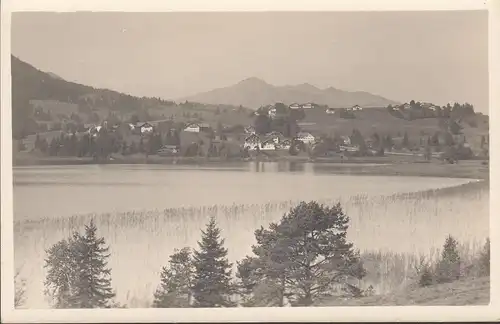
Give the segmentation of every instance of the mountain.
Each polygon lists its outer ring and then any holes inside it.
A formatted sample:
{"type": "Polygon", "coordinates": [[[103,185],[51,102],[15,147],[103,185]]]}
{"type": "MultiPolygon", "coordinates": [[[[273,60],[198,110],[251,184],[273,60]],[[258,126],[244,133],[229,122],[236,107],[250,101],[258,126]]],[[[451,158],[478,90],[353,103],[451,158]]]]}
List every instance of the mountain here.
{"type": "Polygon", "coordinates": [[[335,108],[349,107],[354,105],[358,105],[366,107],[384,107],[390,104],[397,104],[399,103],[367,92],[357,91],[353,92],[341,90],[331,87],[325,89],[321,89],[307,83],[297,85],[275,86],[268,83],[258,78],[251,77],[231,86],[220,88],[179,99],[190,101],[211,104],[241,105],[250,108],[256,109],[262,106],[278,102],[282,102],[286,104],[311,102],[335,108]]]}
{"type": "Polygon", "coordinates": [[[33,108],[31,104],[34,100],[47,103],[54,108],[56,106],[64,108],[57,110],[68,118],[70,114],[77,112],[83,116],[88,117],[97,112],[119,112],[123,114],[132,113],[142,114],[145,107],[155,107],[175,103],[157,98],[141,98],[106,89],[100,89],[89,86],[67,81],[53,73],[42,71],[12,55],[11,57],[12,93],[12,126],[14,138],[21,137],[25,134],[31,134],[38,130],[36,121],[33,115],[33,108]]]}

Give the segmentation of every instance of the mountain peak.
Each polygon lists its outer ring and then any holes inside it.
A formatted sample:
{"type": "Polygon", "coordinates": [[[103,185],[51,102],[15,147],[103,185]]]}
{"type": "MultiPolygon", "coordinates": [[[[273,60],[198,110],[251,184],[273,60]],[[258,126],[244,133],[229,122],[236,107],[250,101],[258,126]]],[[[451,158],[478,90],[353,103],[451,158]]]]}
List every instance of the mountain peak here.
{"type": "Polygon", "coordinates": [[[331,87],[323,90],[309,83],[304,83],[296,85],[279,86],[275,86],[264,81],[256,77],[249,77],[237,83],[224,88],[219,88],[182,99],[185,100],[209,104],[216,104],[241,105],[250,108],[258,109],[258,107],[268,105],[275,102],[281,102],[288,105],[294,102],[300,103],[313,102],[320,105],[328,105],[331,107],[350,107],[356,104],[368,106],[386,106],[389,104],[394,104],[394,101],[370,94],[356,94],[331,87]]]}
{"type": "Polygon", "coordinates": [[[305,91],[313,91],[318,90],[320,89],[309,83],[303,83],[298,85],[295,87],[305,91]]]}
{"type": "Polygon", "coordinates": [[[239,82],[238,84],[243,84],[260,85],[269,85],[265,81],[259,78],[255,77],[249,77],[239,82]]]}

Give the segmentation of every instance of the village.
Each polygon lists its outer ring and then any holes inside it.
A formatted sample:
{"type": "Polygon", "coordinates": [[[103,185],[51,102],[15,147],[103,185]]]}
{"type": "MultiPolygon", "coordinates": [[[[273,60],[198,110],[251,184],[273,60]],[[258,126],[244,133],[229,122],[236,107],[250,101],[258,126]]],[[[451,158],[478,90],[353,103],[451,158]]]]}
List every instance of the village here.
{"type": "Polygon", "coordinates": [[[476,136],[472,141],[462,132],[463,126],[460,119],[450,117],[459,110],[470,109],[467,105],[462,106],[457,104],[441,107],[425,103],[417,103],[413,102],[400,105],[378,108],[355,106],[344,108],[331,108],[327,106],[310,103],[286,105],[279,103],[262,107],[253,113],[252,122],[247,125],[222,124],[220,120],[214,119],[210,122],[197,120],[189,121],[178,121],[173,117],[157,120],[131,122],[105,119],[100,123],[85,124],[78,130],[62,130],[58,132],[51,132],[52,138],[39,134],[29,136],[18,145],[19,151],[43,154],[51,156],[93,156],[103,160],[140,154],[148,156],[171,157],[200,157],[233,159],[272,158],[292,156],[306,157],[310,159],[321,158],[338,158],[342,160],[357,157],[376,156],[411,157],[420,160],[429,160],[433,159],[446,160],[452,163],[461,159],[484,158],[488,156],[488,136],[476,136]],[[333,116],[331,128],[377,110],[391,118],[406,120],[443,117],[444,123],[441,131],[430,133],[421,132],[417,135],[399,131],[393,134],[384,132],[363,133],[354,126],[347,132],[341,133],[337,131],[326,133],[324,129],[319,129],[315,123],[304,122],[304,117],[314,113],[322,118],[333,116]],[[470,142],[480,143],[471,146],[470,142]]]}

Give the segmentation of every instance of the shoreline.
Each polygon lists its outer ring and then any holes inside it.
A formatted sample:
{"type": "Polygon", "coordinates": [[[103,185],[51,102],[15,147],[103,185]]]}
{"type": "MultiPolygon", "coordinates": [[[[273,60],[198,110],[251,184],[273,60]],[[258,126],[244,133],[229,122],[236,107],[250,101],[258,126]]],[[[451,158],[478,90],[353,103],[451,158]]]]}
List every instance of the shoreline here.
{"type": "Polygon", "coordinates": [[[413,157],[395,158],[391,156],[379,157],[354,157],[344,160],[337,157],[317,158],[313,160],[306,156],[282,156],[264,159],[258,158],[245,159],[241,158],[229,158],[183,157],[170,157],[150,156],[146,157],[142,155],[130,156],[112,156],[110,160],[103,162],[97,162],[89,157],[84,158],[72,157],[39,157],[31,155],[18,156],[13,159],[13,167],[46,166],[104,165],[196,165],[231,166],[258,162],[281,163],[296,163],[292,171],[301,171],[300,165],[308,164],[313,165],[313,172],[326,172],[338,174],[362,175],[398,176],[438,177],[475,179],[480,180],[489,180],[489,163],[482,160],[468,160],[460,161],[456,164],[450,164],[439,161],[426,161],[418,160],[413,157]]]}

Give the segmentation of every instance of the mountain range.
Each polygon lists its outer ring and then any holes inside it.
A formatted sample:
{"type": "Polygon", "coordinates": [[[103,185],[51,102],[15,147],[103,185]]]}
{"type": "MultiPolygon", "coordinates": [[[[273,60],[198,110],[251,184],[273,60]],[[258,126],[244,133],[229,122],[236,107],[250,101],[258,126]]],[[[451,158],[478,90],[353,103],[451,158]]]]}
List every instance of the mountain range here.
{"type": "Polygon", "coordinates": [[[297,103],[301,104],[310,102],[335,108],[343,108],[358,105],[365,107],[384,107],[390,105],[398,104],[398,102],[376,95],[367,92],[359,91],[345,91],[331,87],[324,89],[319,88],[307,83],[296,85],[275,86],[255,77],[251,77],[237,83],[228,87],[220,88],[186,97],[179,98],[179,101],[185,101],[198,102],[208,104],[214,104],[241,105],[249,108],[258,109],[259,107],[280,102],[287,104],[297,103]]]}

